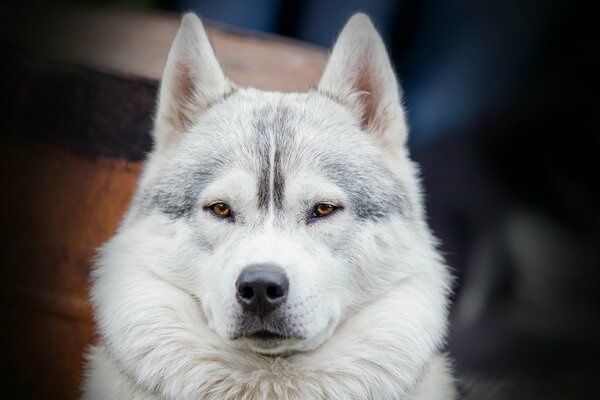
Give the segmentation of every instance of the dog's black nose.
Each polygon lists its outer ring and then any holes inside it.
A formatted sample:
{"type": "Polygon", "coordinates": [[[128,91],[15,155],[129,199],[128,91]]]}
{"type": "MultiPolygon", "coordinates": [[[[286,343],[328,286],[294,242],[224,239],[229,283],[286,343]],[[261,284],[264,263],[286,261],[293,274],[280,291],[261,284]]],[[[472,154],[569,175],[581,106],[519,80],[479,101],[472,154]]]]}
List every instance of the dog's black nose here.
{"type": "Polygon", "coordinates": [[[284,271],[279,266],[268,264],[255,264],[246,267],[241,273],[236,283],[236,296],[244,311],[251,312],[262,318],[272,311],[286,300],[289,286],[289,281],[284,271]]]}

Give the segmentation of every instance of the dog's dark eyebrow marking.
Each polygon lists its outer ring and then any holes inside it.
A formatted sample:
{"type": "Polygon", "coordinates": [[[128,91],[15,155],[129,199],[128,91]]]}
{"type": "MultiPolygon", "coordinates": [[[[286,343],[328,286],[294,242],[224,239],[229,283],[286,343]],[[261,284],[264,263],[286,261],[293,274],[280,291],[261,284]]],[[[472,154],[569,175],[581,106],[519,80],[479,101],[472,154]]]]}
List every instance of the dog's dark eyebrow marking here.
{"type": "Polygon", "coordinates": [[[270,151],[270,134],[266,119],[268,118],[268,108],[261,108],[256,113],[255,118],[254,129],[256,133],[256,153],[258,156],[258,174],[257,189],[258,205],[260,208],[264,208],[268,207],[270,199],[270,172],[271,168],[270,151]]]}
{"type": "Polygon", "coordinates": [[[140,212],[146,212],[147,210],[155,208],[166,214],[173,219],[189,217],[196,209],[199,205],[198,200],[200,194],[214,179],[221,166],[223,161],[218,159],[208,159],[194,166],[177,164],[172,166],[145,190],[134,201],[140,212]]]}
{"type": "Polygon", "coordinates": [[[291,110],[287,107],[280,105],[279,104],[276,111],[274,127],[275,144],[276,146],[274,156],[273,198],[275,207],[283,208],[284,193],[285,185],[285,179],[282,168],[283,158],[289,141],[292,135],[290,119],[291,117],[291,110]]]}
{"type": "Polygon", "coordinates": [[[282,149],[286,138],[290,133],[290,126],[288,122],[289,108],[277,104],[275,107],[267,107],[259,109],[255,114],[255,124],[257,153],[259,157],[258,191],[258,203],[260,208],[267,208],[272,198],[275,207],[281,208],[283,201],[285,180],[281,165],[283,152],[282,149]]]}
{"type": "Polygon", "coordinates": [[[401,185],[385,168],[372,162],[364,165],[336,162],[327,162],[323,168],[327,177],[336,183],[347,193],[351,208],[359,219],[364,220],[376,221],[398,213],[406,217],[410,215],[410,209],[401,185]]]}
{"type": "Polygon", "coordinates": [[[278,147],[275,152],[274,163],[275,163],[274,174],[273,197],[275,206],[279,208],[283,207],[284,188],[285,182],[281,164],[281,149],[278,147]]]}

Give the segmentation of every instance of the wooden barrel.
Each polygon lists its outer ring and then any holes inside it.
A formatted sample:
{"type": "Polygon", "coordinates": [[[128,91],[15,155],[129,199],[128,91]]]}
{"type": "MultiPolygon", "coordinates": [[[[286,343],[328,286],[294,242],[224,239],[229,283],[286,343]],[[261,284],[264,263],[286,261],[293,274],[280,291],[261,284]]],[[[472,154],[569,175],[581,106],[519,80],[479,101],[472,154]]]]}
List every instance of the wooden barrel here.
{"type": "MultiPolygon", "coordinates": [[[[0,387],[0,398],[76,398],[82,375],[83,357],[86,347],[95,340],[91,311],[88,302],[88,277],[95,249],[113,234],[130,200],[144,158],[151,144],[149,135],[158,81],[169,46],[179,26],[179,16],[166,13],[126,9],[70,9],[5,12],[0,18],[3,54],[0,79],[0,178],[1,186],[0,265],[2,383],[0,387]]],[[[235,31],[210,25],[209,33],[224,70],[237,84],[284,91],[303,91],[316,83],[324,65],[325,55],[321,49],[278,37],[235,31]]]]}

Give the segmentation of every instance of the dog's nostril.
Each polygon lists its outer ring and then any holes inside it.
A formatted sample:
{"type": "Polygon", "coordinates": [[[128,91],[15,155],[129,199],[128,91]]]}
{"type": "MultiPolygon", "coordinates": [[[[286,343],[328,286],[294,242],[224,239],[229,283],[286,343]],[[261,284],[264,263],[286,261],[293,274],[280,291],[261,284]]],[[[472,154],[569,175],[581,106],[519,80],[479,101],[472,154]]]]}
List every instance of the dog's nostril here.
{"type": "Polygon", "coordinates": [[[266,296],[272,299],[276,299],[282,297],[284,294],[282,289],[281,286],[268,286],[266,290],[266,296]]]}
{"type": "Polygon", "coordinates": [[[251,299],[254,295],[254,290],[249,286],[244,286],[241,291],[240,296],[245,299],[251,299]]]}

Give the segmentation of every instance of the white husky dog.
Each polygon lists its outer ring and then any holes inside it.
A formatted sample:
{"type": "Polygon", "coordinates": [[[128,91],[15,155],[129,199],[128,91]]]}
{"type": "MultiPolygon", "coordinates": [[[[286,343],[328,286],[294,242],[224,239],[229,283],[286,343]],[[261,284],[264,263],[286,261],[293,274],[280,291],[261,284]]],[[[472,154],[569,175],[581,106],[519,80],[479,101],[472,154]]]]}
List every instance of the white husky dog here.
{"type": "Polygon", "coordinates": [[[448,363],[441,351],[446,330],[449,275],[424,218],[416,167],[408,158],[406,143],[407,131],[398,85],[382,40],[366,15],[356,14],[341,32],[317,89],[304,93],[277,93],[237,87],[223,74],[199,18],[187,14],[171,48],[162,80],[154,131],[154,148],[147,161],[134,200],[116,235],[101,249],[92,277],[91,297],[100,340],[89,352],[84,399],[452,399],[455,395],[448,363]]]}

